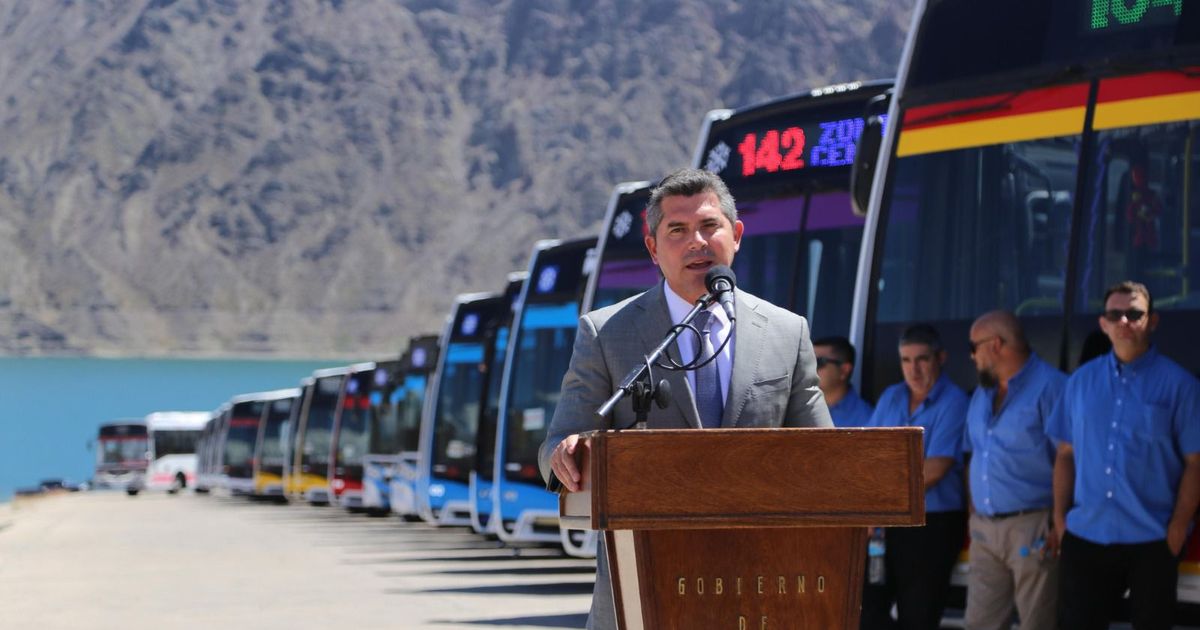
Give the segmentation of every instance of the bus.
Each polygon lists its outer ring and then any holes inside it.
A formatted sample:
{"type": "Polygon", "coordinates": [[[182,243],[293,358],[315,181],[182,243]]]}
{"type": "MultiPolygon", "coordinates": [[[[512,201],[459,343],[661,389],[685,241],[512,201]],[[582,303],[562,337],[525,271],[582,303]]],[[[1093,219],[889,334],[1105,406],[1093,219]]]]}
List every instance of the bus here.
{"type": "Polygon", "coordinates": [[[495,437],[500,397],[503,387],[504,364],[511,325],[527,273],[522,271],[510,273],[502,296],[503,306],[499,316],[493,321],[484,334],[485,362],[488,367],[488,378],[485,386],[476,437],[475,456],[468,483],[470,517],[472,529],[479,534],[495,535],[495,522],[490,520],[493,502],[492,491],[492,476],[494,471],[495,437]]]}
{"type": "Polygon", "coordinates": [[[284,500],[283,483],[287,438],[300,406],[299,401],[301,390],[297,388],[288,388],[261,393],[265,407],[256,438],[252,461],[253,491],[254,496],[265,499],[284,500]]]}
{"type": "Polygon", "coordinates": [[[460,294],[456,299],[441,339],[442,349],[423,414],[420,453],[420,469],[417,488],[420,515],[426,522],[437,525],[467,525],[471,523],[469,499],[469,475],[476,457],[477,431],[489,375],[485,344],[487,334],[508,305],[500,293],[460,294]]]}
{"type": "Polygon", "coordinates": [[[260,424],[268,403],[263,399],[263,393],[249,393],[233,397],[229,402],[227,418],[223,422],[223,430],[222,443],[219,450],[221,454],[220,465],[218,469],[222,479],[221,486],[232,495],[249,497],[255,495],[254,468],[254,455],[260,430],[260,424]]]}
{"type": "Polygon", "coordinates": [[[328,505],[331,500],[331,488],[329,476],[334,420],[341,400],[346,378],[350,372],[349,366],[315,370],[312,375],[312,383],[304,388],[305,392],[293,442],[294,448],[290,454],[291,464],[289,471],[287,492],[290,498],[306,501],[312,505],[328,505]]]}
{"type": "Polygon", "coordinates": [[[351,511],[363,510],[363,459],[369,445],[371,397],[377,373],[377,363],[367,362],[350,366],[350,372],[347,378],[342,398],[335,416],[328,473],[332,495],[332,502],[351,511]]]}
{"type": "Polygon", "coordinates": [[[733,264],[740,288],[807,318],[812,338],[848,334],[864,220],[855,214],[850,195],[851,171],[865,117],[874,109],[883,114],[892,80],[838,84],[736,110],[713,110],[704,118],[693,165],[721,176],[736,200],[739,216],[746,226],[741,249],[733,264]]]}
{"type": "Polygon", "coordinates": [[[147,429],[144,420],[121,420],[100,425],[95,443],[95,467],[92,482],[94,488],[126,490],[130,489],[133,481],[144,472],[148,464],[149,445],[147,429]]]}
{"type": "MultiPolygon", "coordinates": [[[[929,322],[939,329],[950,357],[944,370],[968,391],[976,382],[968,344],[968,329],[976,316],[994,309],[1008,309],[1018,315],[1036,353],[1068,374],[1089,357],[1106,286],[1129,278],[1148,285],[1161,318],[1155,337],[1158,350],[1194,373],[1200,371],[1200,354],[1191,350],[1190,335],[1200,320],[1200,292],[1190,285],[1200,268],[1200,185],[1200,6],[1193,2],[1111,2],[1107,0],[1014,0],[1002,3],[918,1],[885,128],[873,120],[863,132],[854,199],[867,218],[851,320],[851,338],[860,351],[859,388],[870,399],[901,378],[895,347],[900,333],[911,322],[929,322]]],[[[1193,535],[1180,568],[1179,597],[1193,617],[1200,598],[1200,544],[1193,535]]]]}
{"type": "Polygon", "coordinates": [[[191,412],[167,411],[148,414],[145,418],[149,449],[148,464],[143,474],[135,477],[134,483],[127,489],[132,496],[141,490],[165,490],[171,494],[195,485],[198,461],[196,452],[197,442],[211,416],[211,412],[191,412]]]}
{"type": "Polygon", "coordinates": [[[402,440],[400,411],[404,406],[397,404],[403,391],[403,359],[378,364],[375,373],[375,383],[369,396],[370,405],[367,453],[363,457],[363,508],[368,515],[381,516],[390,513],[390,480],[395,471],[402,440]]]}
{"type": "Polygon", "coordinates": [[[537,455],[555,408],[564,375],[568,366],[578,324],[580,295],[586,285],[584,262],[597,241],[595,236],[566,241],[552,240],[540,241],[534,247],[514,322],[512,340],[508,344],[496,437],[493,473],[492,519],[496,519],[496,533],[503,542],[560,542],[557,495],[546,490],[539,471],[537,455]]]}
{"type": "Polygon", "coordinates": [[[420,507],[417,498],[417,483],[419,476],[419,458],[421,419],[426,400],[430,377],[439,357],[439,335],[422,335],[410,339],[408,348],[401,360],[403,378],[399,380],[391,396],[396,429],[391,452],[394,459],[394,467],[387,478],[389,510],[405,519],[416,520],[420,518],[420,507]]]}

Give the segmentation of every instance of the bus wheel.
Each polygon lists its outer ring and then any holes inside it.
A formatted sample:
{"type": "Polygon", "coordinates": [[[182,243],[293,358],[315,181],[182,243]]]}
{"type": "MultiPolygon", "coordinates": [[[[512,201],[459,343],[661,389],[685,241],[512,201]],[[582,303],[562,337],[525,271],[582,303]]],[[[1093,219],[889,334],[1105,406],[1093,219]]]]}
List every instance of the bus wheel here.
{"type": "Polygon", "coordinates": [[[137,489],[127,489],[126,491],[129,497],[130,496],[135,496],[139,493],[137,489]]]}

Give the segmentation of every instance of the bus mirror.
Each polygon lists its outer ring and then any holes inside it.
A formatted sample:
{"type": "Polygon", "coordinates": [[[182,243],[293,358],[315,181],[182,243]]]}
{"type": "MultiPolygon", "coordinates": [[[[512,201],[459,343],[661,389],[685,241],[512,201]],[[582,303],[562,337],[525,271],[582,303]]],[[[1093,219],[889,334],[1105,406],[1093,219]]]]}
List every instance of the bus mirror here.
{"type": "Polygon", "coordinates": [[[867,119],[858,143],[851,175],[851,185],[852,203],[855,214],[862,217],[866,217],[869,207],[872,184],[883,135],[883,124],[880,116],[871,116],[867,119]]]}

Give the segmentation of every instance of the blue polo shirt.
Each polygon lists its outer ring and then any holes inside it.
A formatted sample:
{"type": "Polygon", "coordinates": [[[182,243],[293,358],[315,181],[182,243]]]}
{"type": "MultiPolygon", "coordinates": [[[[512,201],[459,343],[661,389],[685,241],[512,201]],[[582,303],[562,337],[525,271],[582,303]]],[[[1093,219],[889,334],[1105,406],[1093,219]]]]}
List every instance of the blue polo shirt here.
{"type": "Polygon", "coordinates": [[[1067,376],[1032,354],[1022,367],[1008,382],[1008,390],[997,414],[992,413],[997,388],[978,387],[971,397],[967,413],[967,429],[964,442],[964,451],[973,454],[969,471],[971,498],[976,512],[987,515],[1003,514],[1024,510],[1049,508],[1053,507],[1053,468],[1056,455],[1056,446],[1047,433],[1049,422],[1062,396],[1067,376]]]}
{"type": "Polygon", "coordinates": [[[859,396],[855,389],[851,387],[840,401],[835,405],[830,406],[829,410],[835,427],[860,427],[866,425],[872,415],[873,407],[859,396]]]}
{"type": "Polygon", "coordinates": [[[926,458],[939,457],[952,457],[955,462],[940,481],[926,491],[926,512],[958,511],[965,509],[962,473],[962,445],[968,399],[963,391],[942,374],[936,382],[930,393],[913,414],[909,413],[910,394],[906,383],[902,382],[889,387],[884,391],[866,426],[875,427],[919,426],[924,428],[924,454],[926,458]]]}
{"type": "Polygon", "coordinates": [[[1062,401],[1052,419],[1050,435],[1073,446],[1075,467],[1074,503],[1067,515],[1067,529],[1076,535],[1098,544],[1134,544],[1162,540],[1166,538],[1166,528],[1175,506],[1186,455],[1200,452],[1200,381],[1152,347],[1134,362],[1122,365],[1113,352],[1084,364],[1068,379],[1062,401]]]}

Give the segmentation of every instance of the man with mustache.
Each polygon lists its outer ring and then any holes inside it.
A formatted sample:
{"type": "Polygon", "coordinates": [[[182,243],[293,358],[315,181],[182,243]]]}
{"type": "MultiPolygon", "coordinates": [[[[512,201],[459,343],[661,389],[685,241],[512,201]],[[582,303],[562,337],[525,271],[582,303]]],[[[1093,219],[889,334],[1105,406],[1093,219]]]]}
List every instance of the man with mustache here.
{"type": "MultiPolygon", "coordinates": [[[[706,292],[704,277],[712,266],[732,264],[745,228],[738,218],[733,198],[721,178],[705,170],[683,169],[669,175],[653,190],[647,210],[645,246],[665,279],[642,294],[581,316],[569,369],[563,380],[562,394],[538,457],[544,479],[557,478],[567,490],[579,490],[580,474],[574,455],[581,432],[608,428],[595,419],[595,412],[613,393],[625,374],[655,348],[672,325],[679,323],[706,292]]],[[[706,367],[684,373],[655,370],[655,379],[667,377],[674,401],[666,410],[654,406],[649,412],[647,428],[832,427],[832,423],[815,369],[816,362],[805,319],[739,289],[735,293],[735,327],[716,302],[694,322],[700,337],[685,331],[667,352],[679,363],[716,356],[706,367]]],[[[597,577],[587,628],[608,629],[616,627],[614,603],[604,544],[598,552],[597,577]]],[[[629,400],[622,401],[612,413],[611,427],[629,428],[636,418],[629,400]]]]}
{"type": "Polygon", "coordinates": [[[1057,540],[1050,528],[1053,503],[1053,471],[1056,447],[1048,433],[1048,423],[1061,397],[1067,377],[1033,353],[1016,317],[1008,311],[992,311],[978,318],[970,328],[969,341],[980,384],[969,401],[964,451],[967,455],[971,542],[965,625],[971,630],[1008,630],[1014,607],[1019,615],[1021,630],[1054,629],[1057,593],[1057,540]]]}

